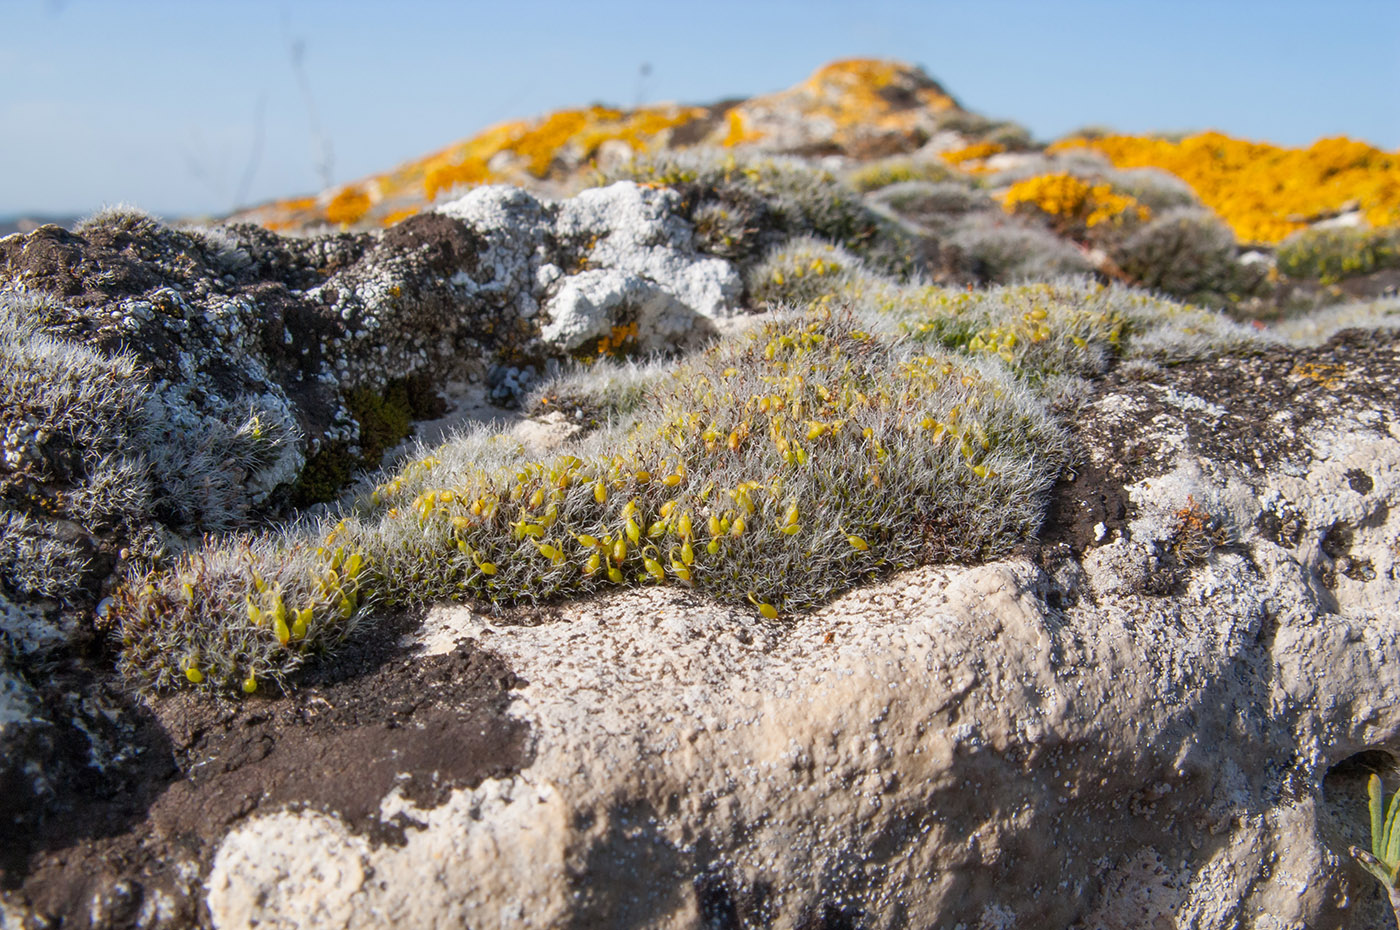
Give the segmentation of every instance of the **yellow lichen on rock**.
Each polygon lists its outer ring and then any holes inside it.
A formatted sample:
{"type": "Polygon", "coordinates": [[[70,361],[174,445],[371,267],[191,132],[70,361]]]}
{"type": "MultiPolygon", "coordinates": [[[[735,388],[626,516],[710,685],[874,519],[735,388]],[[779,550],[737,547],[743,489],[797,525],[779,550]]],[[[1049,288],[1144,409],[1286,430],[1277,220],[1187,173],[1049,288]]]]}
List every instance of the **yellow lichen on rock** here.
{"type": "Polygon", "coordinates": [[[1084,147],[1104,154],[1119,168],[1155,167],[1173,173],[1191,185],[1201,200],[1227,222],[1243,242],[1275,243],[1315,221],[1354,208],[1374,227],[1400,225],[1400,152],[1387,152],[1345,137],[1324,138],[1305,148],[1288,148],[1233,138],[1218,132],[1205,132],[1174,141],[1152,136],[1108,135],[1091,138],[1071,137],[1049,147],[1051,152],[1084,147]]]}

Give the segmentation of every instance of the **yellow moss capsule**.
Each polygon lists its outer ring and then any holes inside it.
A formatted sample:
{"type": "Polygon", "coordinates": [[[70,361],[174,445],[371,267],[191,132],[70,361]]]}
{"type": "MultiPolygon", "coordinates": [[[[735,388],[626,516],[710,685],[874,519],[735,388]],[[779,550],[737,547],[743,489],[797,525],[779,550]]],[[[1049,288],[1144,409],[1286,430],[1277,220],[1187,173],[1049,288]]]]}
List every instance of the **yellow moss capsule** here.
{"type": "Polygon", "coordinates": [[[284,646],[288,644],[291,638],[291,631],[286,622],[284,617],[274,621],[274,632],[280,644],[284,646]]]}
{"type": "Polygon", "coordinates": [[[364,563],[362,555],[358,552],[354,552],[349,557],[345,564],[344,573],[347,577],[353,579],[357,578],[363,567],[364,563]]]}
{"type": "Polygon", "coordinates": [[[785,526],[795,526],[799,521],[799,512],[796,503],[791,503],[786,509],[783,522],[785,526]]]}
{"type": "Polygon", "coordinates": [[[480,571],[485,575],[490,576],[494,576],[497,572],[497,567],[494,562],[482,561],[477,566],[480,571]]]}
{"type": "Polygon", "coordinates": [[[688,566],[694,564],[694,550],[688,538],[681,546],[681,559],[684,564],[688,566]]]}
{"type": "Polygon", "coordinates": [[[561,564],[565,558],[564,553],[557,547],[549,543],[536,543],[538,551],[556,565],[561,564]]]}
{"type": "Polygon", "coordinates": [[[681,514],[677,522],[677,530],[682,537],[687,539],[691,538],[693,528],[691,514],[688,511],[681,514]]]}
{"type": "Polygon", "coordinates": [[[343,619],[347,619],[354,613],[354,602],[347,596],[341,598],[338,607],[340,615],[343,619]]]}
{"type": "Polygon", "coordinates": [[[184,672],[185,676],[190,683],[195,684],[199,684],[203,682],[204,676],[201,670],[195,665],[189,665],[184,672]]]}
{"type": "Polygon", "coordinates": [[[577,541],[582,545],[586,547],[596,547],[599,543],[598,539],[588,534],[582,534],[576,537],[577,541]]]}
{"type": "Polygon", "coordinates": [[[628,539],[634,544],[638,543],[641,536],[641,528],[634,518],[629,516],[624,528],[628,539]]]}
{"type": "Polygon", "coordinates": [[[635,500],[629,500],[624,506],[621,514],[624,519],[628,519],[634,516],[637,512],[638,508],[635,500]]]}
{"type": "Polygon", "coordinates": [[[638,484],[647,484],[651,479],[651,473],[646,470],[638,470],[634,476],[638,484]]]}
{"type": "Polygon", "coordinates": [[[708,534],[713,537],[721,535],[723,531],[721,520],[715,515],[712,515],[708,518],[707,525],[708,534]]]}
{"type": "Polygon", "coordinates": [[[262,611],[254,602],[251,595],[247,595],[246,599],[248,620],[255,626],[261,626],[264,619],[264,615],[262,611]]]}
{"type": "Polygon", "coordinates": [[[780,528],[780,531],[785,535],[789,536],[797,534],[801,531],[801,526],[795,524],[793,525],[787,525],[780,528]]]}
{"type": "Polygon", "coordinates": [[[676,487],[684,478],[679,474],[673,473],[662,479],[664,485],[670,487],[676,487]]]}
{"type": "Polygon", "coordinates": [[[868,543],[861,537],[854,535],[847,535],[846,538],[848,544],[858,551],[868,551],[870,547],[868,543]]]}
{"type": "Polygon", "coordinates": [[[611,555],[613,560],[619,563],[625,560],[627,553],[627,541],[623,538],[619,537],[612,545],[611,555]]]}
{"type": "Polygon", "coordinates": [[[658,538],[665,534],[667,528],[664,521],[659,520],[653,522],[647,529],[647,537],[653,539],[658,538]]]}
{"type": "Polygon", "coordinates": [[[735,519],[732,524],[729,531],[730,535],[737,538],[743,534],[746,528],[745,519],[741,516],[735,519]]]}
{"type": "Polygon", "coordinates": [[[528,501],[530,509],[536,509],[543,505],[545,498],[545,494],[543,488],[537,488],[531,495],[528,501]]]}
{"type": "Polygon", "coordinates": [[[669,518],[678,503],[673,499],[664,502],[659,509],[659,515],[663,518],[669,518]]]}
{"type": "Polygon", "coordinates": [[[690,568],[682,563],[672,559],[671,564],[672,573],[688,584],[692,579],[692,574],[690,568]]]}
{"type": "Polygon", "coordinates": [[[255,676],[251,674],[242,682],[242,689],[244,693],[251,694],[255,692],[259,686],[255,676]]]}
{"type": "Polygon", "coordinates": [[[598,571],[601,567],[602,562],[600,552],[594,551],[585,563],[583,571],[586,575],[592,575],[598,571]]]}
{"type": "Polygon", "coordinates": [[[706,549],[709,555],[714,556],[720,552],[721,546],[719,538],[711,539],[707,544],[706,549]]]}
{"type": "Polygon", "coordinates": [[[656,581],[664,581],[665,577],[665,572],[660,562],[654,558],[643,555],[643,564],[648,574],[656,581]]]}
{"type": "Polygon", "coordinates": [[[622,583],[624,579],[623,574],[620,569],[615,566],[609,566],[607,573],[610,581],[614,583],[622,583]]]}

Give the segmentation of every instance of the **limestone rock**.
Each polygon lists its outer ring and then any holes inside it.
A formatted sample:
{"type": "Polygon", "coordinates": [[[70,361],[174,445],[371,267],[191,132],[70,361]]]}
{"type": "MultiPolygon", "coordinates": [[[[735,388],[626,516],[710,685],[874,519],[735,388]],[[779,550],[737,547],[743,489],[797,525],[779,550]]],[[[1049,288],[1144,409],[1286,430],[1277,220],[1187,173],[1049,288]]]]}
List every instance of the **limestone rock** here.
{"type": "Polygon", "coordinates": [[[521,189],[501,186],[480,188],[439,208],[439,212],[462,220],[489,242],[483,258],[491,270],[482,284],[463,280],[460,285],[478,294],[485,290],[519,300],[527,317],[542,309],[545,317],[539,332],[546,345],[559,352],[587,351],[601,340],[605,346],[622,344],[615,331],[622,330],[644,351],[675,350],[713,331],[707,322],[733,313],[742,288],[738,274],[725,260],[696,253],[692,239],[693,229],[679,214],[679,197],[673,190],[646,190],[629,181],[587,191],[555,205],[542,203],[521,189]],[[571,242],[579,253],[572,274],[550,259],[548,242],[571,242]]]}
{"type": "Polygon", "coordinates": [[[333,817],[270,812],[235,826],[214,856],[206,897],[214,926],[370,927],[388,913],[407,925],[558,926],[580,922],[659,927],[734,926],[1203,927],[1382,926],[1386,911],[1373,882],[1343,856],[1367,827],[1358,755],[1400,752],[1400,627],[1396,624],[1400,409],[1367,401],[1367,385],[1394,384],[1400,360],[1394,341],[1363,356],[1341,338],[1313,362],[1350,360],[1351,382],[1330,388],[1282,370],[1283,354],[1183,365],[1151,382],[1112,378],[1078,414],[1097,492],[1060,499],[1086,512],[1056,521],[1038,552],[974,568],[925,568],[850,594],[812,615],[755,628],[753,618],[670,589],[632,592],[565,608],[547,625],[502,625],[463,608],[437,608],[411,640],[423,655],[443,654],[469,638],[503,658],[526,682],[509,712],[533,733],[534,761],[511,778],[490,780],[427,809],[386,794],[380,811],[412,820],[404,845],[374,847],[333,817]],[[1228,386],[1274,375],[1302,429],[1261,447],[1252,441],[1253,400],[1228,386]]]}

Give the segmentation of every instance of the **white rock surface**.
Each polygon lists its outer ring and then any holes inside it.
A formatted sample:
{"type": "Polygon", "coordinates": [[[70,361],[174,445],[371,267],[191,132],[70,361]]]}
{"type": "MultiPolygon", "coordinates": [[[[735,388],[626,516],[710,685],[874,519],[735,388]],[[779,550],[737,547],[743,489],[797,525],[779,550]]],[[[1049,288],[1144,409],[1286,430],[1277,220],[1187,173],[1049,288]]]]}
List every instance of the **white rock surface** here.
{"type": "Polygon", "coordinates": [[[733,314],[743,286],[736,270],[725,260],[696,252],[691,225],[679,213],[679,195],[668,189],[645,189],[632,182],[619,182],[604,188],[589,189],[566,201],[543,201],[516,187],[484,186],[436,209],[469,224],[488,244],[480,258],[483,270],[470,278],[463,274],[457,284],[468,292],[498,294],[515,302],[539,306],[546,315],[541,334],[548,345],[569,352],[585,349],[620,326],[636,322],[639,347],[645,351],[674,348],[713,331],[707,323],[733,314]],[[569,273],[550,260],[550,249],[568,242],[576,252],[576,269],[569,273]]]}

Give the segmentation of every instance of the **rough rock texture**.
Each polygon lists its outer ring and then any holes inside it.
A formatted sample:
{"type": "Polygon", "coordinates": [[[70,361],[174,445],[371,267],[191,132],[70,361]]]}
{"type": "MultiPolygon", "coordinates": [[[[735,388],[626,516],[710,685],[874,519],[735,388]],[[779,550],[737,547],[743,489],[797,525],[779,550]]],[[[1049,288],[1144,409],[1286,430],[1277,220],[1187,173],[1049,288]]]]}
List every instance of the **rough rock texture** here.
{"type": "MultiPolygon", "coordinates": [[[[381,682],[410,677],[410,726],[421,728],[483,668],[513,691],[496,693],[478,727],[519,740],[509,752],[482,746],[471,778],[422,781],[429,770],[449,771],[451,737],[419,757],[401,749],[403,778],[286,790],[282,775],[244,783],[275,786],[199,827],[158,811],[127,830],[128,862],[148,862],[165,844],[184,843],[183,879],[138,879],[136,865],[74,879],[92,844],[50,855],[5,899],[12,916],[138,898],[217,927],[471,926],[1265,928],[1386,926],[1380,887],[1343,854],[1366,835],[1364,774],[1395,771],[1400,751],[1400,344],[1392,337],[1347,332],[1312,351],[1267,351],[1158,369],[1128,365],[1098,384],[1073,416],[1083,461],[1058,490],[1043,536],[1016,558],[984,566],[925,568],[855,592],[811,615],[769,625],[672,588],[642,590],[506,619],[438,607],[393,650],[373,660],[381,682]]],[[[180,724],[180,699],[157,708],[181,766],[165,796],[204,810],[222,796],[200,773],[211,764],[253,780],[233,719],[180,724]]],[[[349,686],[245,706],[237,719],[381,719],[373,684],[356,700],[349,686]]],[[[269,760],[293,745],[271,733],[269,760]]]]}
{"type": "Polygon", "coordinates": [[[489,237],[489,230],[510,228],[510,236],[492,236],[480,260],[489,273],[459,283],[466,292],[515,303],[527,319],[542,308],[546,318],[540,336],[551,346],[569,352],[589,349],[600,340],[609,341],[615,330],[626,326],[640,349],[651,352],[679,348],[714,331],[706,322],[732,313],[743,286],[736,271],[724,260],[695,253],[692,227],[680,214],[680,196],[668,189],[647,189],[625,182],[605,188],[588,190],[551,208],[521,189],[504,186],[479,188],[438,210],[489,237]],[[574,267],[570,272],[557,263],[558,242],[572,246],[574,267]]]}
{"type": "MultiPolygon", "coordinates": [[[[23,313],[37,338],[117,360],[131,368],[103,378],[132,381],[118,416],[97,417],[96,432],[131,434],[115,446],[157,485],[147,492],[160,501],[156,519],[182,536],[229,528],[287,501],[323,499],[406,434],[409,420],[434,415],[437,388],[452,378],[490,378],[498,401],[512,401],[528,384],[525,363],[538,375],[547,361],[593,345],[631,323],[643,349],[672,349],[709,330],[706,320],[728,314],[741,289],[737,273],[722,260],[697,254],[672,192],[619,183],[558,204],[508,188],[481,189],[435,213],[415,217],[386,232],[294,240],[250,226],[184,231],[127,212],[100,216],[75,233],[49,226],[0,241],[0,285],[48,300],[23,313]]],[[[98,462],[72,462],[62,443],[86,445],[43,422],[42,399],[20,379],[3,414],[4,458],[0,478],[10,506],[33,518],[26,501],[40,484],[88,482],[98,462]]],[[[39,381],[59,377],[59,369],[35,372],[39,381]]],[[[72,365],[56,355],[32,364],[72,365]]]]}
{"type": "Polygon", "coordinates": [[[413,422],[443,413],[437,389],[454,381],[484,381],[497,403],[513,403],[547,365],[571,354],[629,347],[669,352],[712,330],[710,320],[728,314],[742,286],[725,260],[697,254],[674,193],[623,183],[557,204],[508,188],[479,189],[444,212],[418,216],[382,233],[287,239],[253,226],[180,230],[133,212],[109,212],[70,232],[51,225],[0,241],[0,578],[0,822],[18,832],[47,831],[63,814],[63,784],[111,793],[151,774],[123,746],[142,719],[120,687],[95,684],[88,659],[104,662],[103,600],[123,571],[171,556],[206,533],[239,529],[296,505],[329,499],[407,435],[413,422]]]}

